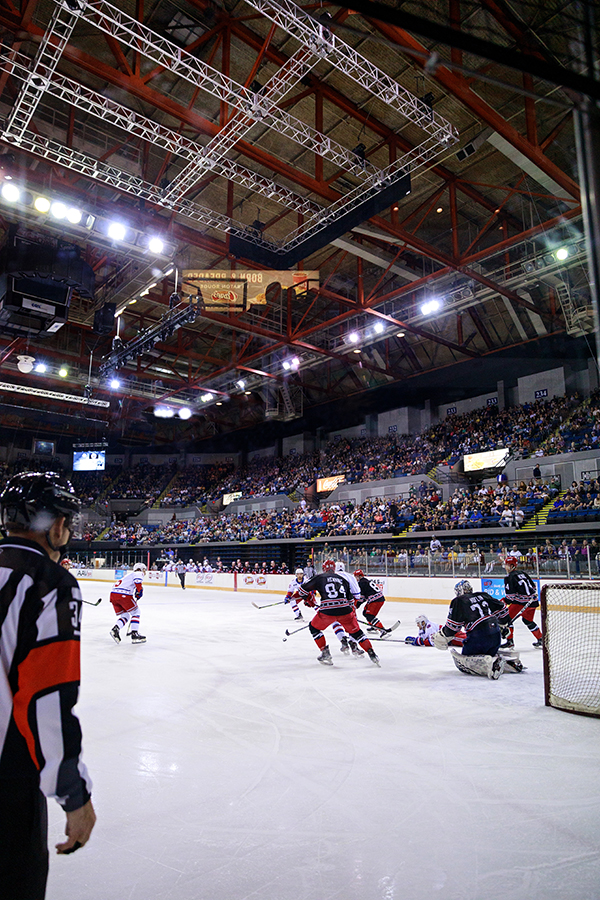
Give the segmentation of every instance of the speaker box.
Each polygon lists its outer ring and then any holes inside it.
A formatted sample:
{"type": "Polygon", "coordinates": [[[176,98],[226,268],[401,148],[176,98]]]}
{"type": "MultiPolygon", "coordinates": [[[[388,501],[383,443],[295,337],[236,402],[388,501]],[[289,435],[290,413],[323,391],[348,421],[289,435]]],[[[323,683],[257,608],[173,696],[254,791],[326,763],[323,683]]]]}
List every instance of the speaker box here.
{"type": "Polygon", "coordinates": [[[106,303],[94,313],[93,332],[99,335],[107,335],[112,333],[115,327],[115,321],[116,303],[106,303]]]}

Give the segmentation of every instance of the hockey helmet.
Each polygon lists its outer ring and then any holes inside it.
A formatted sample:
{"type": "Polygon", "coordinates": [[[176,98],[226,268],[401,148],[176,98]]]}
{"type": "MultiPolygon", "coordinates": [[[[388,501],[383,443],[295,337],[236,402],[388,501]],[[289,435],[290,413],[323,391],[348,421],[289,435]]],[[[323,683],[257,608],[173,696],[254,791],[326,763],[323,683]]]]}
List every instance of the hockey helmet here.
{"type": "Polygon", "coordinates": [[[335,561],[330,559],[325,559],[322,564],[322,568],[323,572],[329,572],[334,573],[336,570],[336,566],[335,561]]]}
{"type": "Polygon", "coordinates": [[[336,561],[335,566],[335,572],[337,573],[341,573],[345,572],[345,566],[343,562],[341,561],[336,561]]]}
{"type": "Polygon", "coordinates": [[[11,477],[0,497],[0,514],[3,527],[12,524],[25,530],[47,532],[56,518],[65,517],[66,524],[73,532],[80,512],[81,504],[70,481],[56,473],[48,472],[27,472],[11,477]]]}
{"type": "Polygon", "coordinates": [[[297,568],[295,571],[295,575],[298,576],[304,576],[305,573],[304,572],[303,568],[297,568]]]}
{"type": "Polygon", "coordinates": [[[519,562],[518,558],[513,555],[507,555],[504,560],[504,565],[512,568],[519,566],[519,562]]]}
{"type": "Polygon", "coordinates": [[[133,571],[140,571],[144,573],[144,576],[147,572],[147,567],[144,563],[140,562],[137,562],[133,567],[133,571]]]}
{"type": "Polygon", "coordinates": [[[456,596],[460,596],[465,594],[469,594],[473,593],[473,589],[471,583],[468,581],[463,579],[454,585],[454,591],[456,596]]]}
{"type": "Polygon", "coordinates": [[[424,629],[429,623],[428,617],[422,614],[420,614],[416,617],[415,621],[420,629],[424,629]]]}
{"type": "Polygon", "coordinates": [[[362,569],[358,569],[354,571],[354,577],[358,579],[361,578],[365,577],[362,569]]]}

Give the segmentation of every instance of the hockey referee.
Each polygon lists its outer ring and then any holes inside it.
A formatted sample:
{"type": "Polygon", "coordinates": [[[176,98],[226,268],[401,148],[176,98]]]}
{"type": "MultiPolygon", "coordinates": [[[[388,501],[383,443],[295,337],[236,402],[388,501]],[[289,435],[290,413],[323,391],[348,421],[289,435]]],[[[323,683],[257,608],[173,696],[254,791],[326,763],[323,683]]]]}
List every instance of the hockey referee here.
{"type": "Polygon", "coordinates": [[[56,845],[57,853],[72,853],[87,842],[96,821],[90,796],[91,782],[81,758],[81,729],[73,710],[79,696],[81,595],[76,579],[58,563],[68,544],[80,506],[71,483],[53,473],[29,473],[12,476],[0,497],[1,524],[7,537],[0,541],[0,893],[8,900],[44,900],[48,871],[47,816],[46,797],[55,797],[66,813],[65,841],[56,845]]]}

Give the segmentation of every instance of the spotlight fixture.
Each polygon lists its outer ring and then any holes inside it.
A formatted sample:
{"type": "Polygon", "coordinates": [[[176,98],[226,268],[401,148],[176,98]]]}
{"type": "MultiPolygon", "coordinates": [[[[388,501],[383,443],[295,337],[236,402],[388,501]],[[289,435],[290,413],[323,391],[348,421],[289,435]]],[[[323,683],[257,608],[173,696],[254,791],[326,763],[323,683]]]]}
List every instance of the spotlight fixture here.
{"type": "Polygon", "coordinates": [[[432,299],[422,304],[421,311],[423,315],[428,315],[437,311],[440,309],[441,305],[440,301],[436,299],[432,299]]]}
{"type": "Polygon", "coordinates": [[[385,325],[381,322],[376,322],[373,329],[376,334],[382,334],[385,330],[385,325]]]}
{"type": "Polygon", "coordinates": [[[251,395],[252,392],[249,390],[245,390],[244,393],[246,395],[251,395]]]}
{"type": "Polygon", "coordinates": [[[78,208],[72,207],[67,210],[66,215],[67,220],[74,225],[80,224],[82,217],[82,213],[78,208]]]}
{"type": "Polygon", "coordinates": [[[300,361],[298,357],[294,357],[290,362],[290,365],[293,370],[298,370],[298,369],[300,365],[300,361]]]}
{"type": "Polygon", "coordinates": [[[118,222],[113,222],[109,224],[107,231],[108,237],[116,241],[121,241],[125,239],[126,233],[126,228],[122,223],[118,222]]]}
{"type": "Polygon", "coordinates": [[[59,369],[58,373],[60,377],[64,378],[68,376],[68,369],[63,366],[59,369]]]}
{"type": "Polygon", "coordinates": [[[185,420],[191,419],[192,413],[191,409],[184,407],[179,410],[178,414],[180,419],[185,420]]]}
{"type": "Polygon", "coordinates": [[[287,371],[291,369],[291,364],[288,360],[284,360],[282,364],[283,368],[283,369],[287,371]]]}
{"type": "Polygon", "coordinates": [[[567,248],[561,247],[555,251],[555,256],[558,261],[562,261],[566,260],[569,256],[569,252],[567,248]]]}
{"type": "Polygon", "coordinates": [[[359,339],[359,336],[357,332],[350,332],[348,336],[348,341],[351,343],[358,343],[359,339]]]}
{"type": "Polygon", "coordinates": [[[35,357],[28,355],[19,355],[17,365],[19,372],[26,374],[30,373],[33,369],[35,361],[35,357]]]}
{"type": "Polygon", "coordinates": [[[11,182],[5,182],[2,187],[1,192],[2,197],[8,202],[14,203],[18,201],[21,195],[21,191],[19,187],[11,182]]]}
{"type": "Polygon", "coordinates": [[[206,403],[206,402],[210,402],[213,398],[213,394],[209,392],[205,393],[201,395],[201,400],[206,403]]]}
{"type": "Polygon", "coordinates": [[[152,254],[160,255],[163,251],[165,246],[163,240],[157,237],[153,237],[149,239],[148,248],[152,254]]]}
{"type": "Polygon", "coordinates": [[[61,201],[56,201],[51,204],[50,211],[51,215],[56,219],[60,220],[66,217],[67,213],[67,207],[61,201]]]}
{"type": "Polygon", "coordinates": [[[405,336],[405,332],[401,331],[399,331],[396,336],[399,338],[404,338],[405,336]]]}
{"type": "Polygon", "coordinates": [[[110,387],[115,390],[119,388],[121,383],[119,379],[115,378],[112,378],[110,382],[110,387]]]}
{"type": "Polygon", "coordinates": [[[42,362],[38,362],[35,366],[35,372],[39,373],[41,374],[46,372],[47,370],[47,366],[42,362]]]}
{"type": "Polygon", "coordinates": [[[217,401],[215,405],[217,406],[221,406],[222,405],[222,401],[217,401]]]}
{"type": "Polygon", "coordinates": [[[51,204],[50,200],[43,196],[37,196],[34,202],[34,207],[38,212],[42,213],[46,213],[50,210],[51,204]]]}
{"type": "Polygon", "coordinates": [[[361,352],[361,350],[357,348],[353,350],[353,353],[358,354],[362,353],[361,352]]]}
{"type": "Polygon", "coordinates": [[[236,382],[236,385],[240,390],[244,390],[246,382],[242,379],[240,379],[236,382]]]}
{"type": "Polygon", "coordinates": [[[154,415],[159,418],[172,418],[174,415],[174,411],[172,408],[163,406],[157,406],[154,410],[154,415]]]}

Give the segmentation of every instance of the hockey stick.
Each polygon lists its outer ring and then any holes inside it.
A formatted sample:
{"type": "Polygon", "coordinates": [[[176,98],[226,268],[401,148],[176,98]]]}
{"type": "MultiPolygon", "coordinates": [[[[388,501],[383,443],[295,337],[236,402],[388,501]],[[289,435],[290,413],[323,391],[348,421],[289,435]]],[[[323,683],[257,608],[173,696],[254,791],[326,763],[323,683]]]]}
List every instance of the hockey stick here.
{"type": "Polygon", "coordinates": [[[278,601],[274,603],[271,603],[260,606],[253,601],[252,604],[255,608],[260,609],[271,607],[276,605],[280,605],[285,603],[285,601],[278,601]]]}
{"type": "MultiPolygon", "coordinates": [[[[397,629],[402,622],[398,619],[393,625],[388,628],[383,630],[390,632],[397,629]]],[[[369,627],[376,627],[370,622],[366,620],[362,620],[357,617],[357,621],[361,624],[367,625],[369,627]]],[[[380,630],[382,629],[377,629],[380,630]]]]}
{"type": "Polygon", "coordinates": [[[295,631],[289,631],[287,628],[285,632],[286,636],[283,639],[284,642],[287,641],[288,637],[301,631],[307,629],[305,628],[309,628],[309,624],[305,625],[300,628],[293,630],[295,631]]]}
{"type": "Polygon", "coordinates": [[[522,616],[525,611],[534,603],[538,600],[537,596],[533,596],[526,604],[522,606],[512,619],[510,621],[510,627],[517,619],[522,616]]]}
{"type": "Polygon", "coordinates": [[[88,604],[88,605],[97,606],[101,603],[102,599],[103,598],[99,598],[96,602],[87,601],[82,598],[82,602],[88,604]]]}

